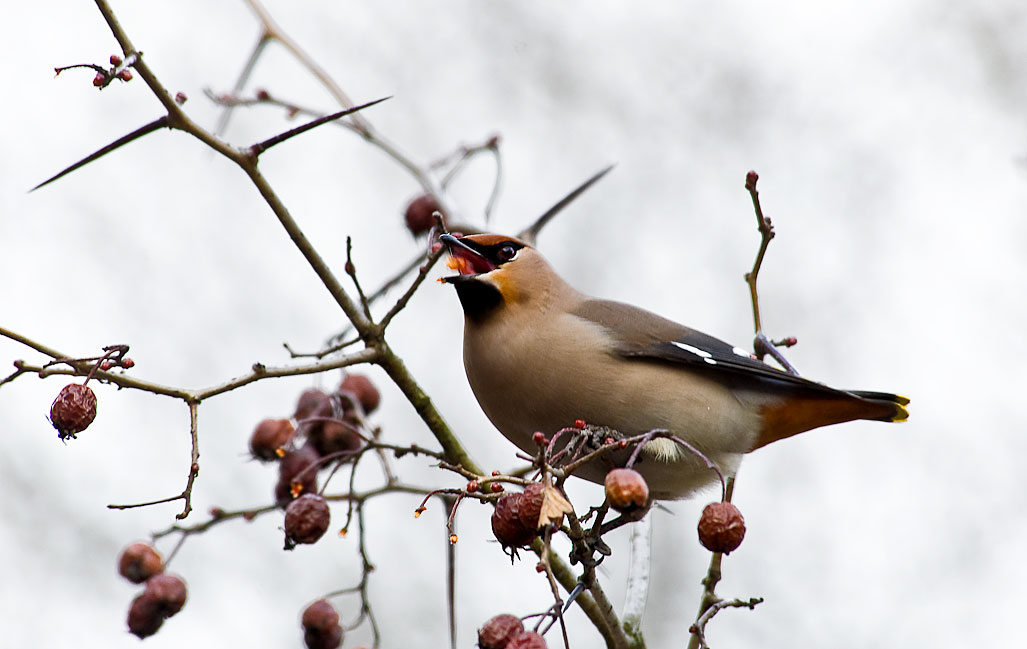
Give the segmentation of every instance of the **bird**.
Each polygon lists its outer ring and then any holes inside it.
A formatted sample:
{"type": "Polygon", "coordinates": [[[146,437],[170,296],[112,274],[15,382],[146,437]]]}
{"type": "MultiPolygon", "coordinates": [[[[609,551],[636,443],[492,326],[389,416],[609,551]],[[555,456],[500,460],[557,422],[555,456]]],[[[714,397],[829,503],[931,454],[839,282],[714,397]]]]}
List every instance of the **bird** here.
{"type": "MultiPolygon", "coordinates": [[[[691,444],[728,475],[734,475],[744,454],[811,429],[855,420],[906,421],[909,399],[892,393],[835,389],[767,364],[743,349],[627,303],[594,298],[569,285],[531,244],[513,237],[495,234],[443,235],[439,238],[449,253],[447,265],[458,273],[439,280],[454,287],[464,314],[463,363],[469,386],[486,416],[504,436],[529,455],[537,453],[536,430],[548,436],[582,421],[629,437],[663,429],[691,444]]],[[[644,476],[653,499],[682,499],[714,483],[718,478],[702,458],[666,437],[648,440],[632,467],[644,476]]],[[[573,474],[601,485],[607,472],[628,460],[626,452],[596,459],[573,474]]]]}

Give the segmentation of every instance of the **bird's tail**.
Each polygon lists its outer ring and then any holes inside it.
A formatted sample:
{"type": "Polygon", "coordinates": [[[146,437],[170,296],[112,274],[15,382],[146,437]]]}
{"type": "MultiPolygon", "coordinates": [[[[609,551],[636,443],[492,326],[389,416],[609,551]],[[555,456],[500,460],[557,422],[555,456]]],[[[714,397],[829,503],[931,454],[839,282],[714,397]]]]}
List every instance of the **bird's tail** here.
{"type": "Polygon", "coordinates": [[[868,416],[860,418],[870,420],[892,422],[902,422],[908,419],[909,413],[905,407],[910,403],[909,398],[896,394],[868,391],[847,391],[851,394],[874,405],[880,411],[880,415],[871,415],[868,411],[868,416]]]}
{"type": "Polygon", "coordinates": [[[836,390],[817,385],[817,389],[797,391],[782,399],[765,407],[761,412],[762,426],[752,450],[815,428],[856,420],[867,420],[891,422],[903,422],[909,417],[905,406],[909,404],[909,399],[903,396],[881,392],[836,390]]]}

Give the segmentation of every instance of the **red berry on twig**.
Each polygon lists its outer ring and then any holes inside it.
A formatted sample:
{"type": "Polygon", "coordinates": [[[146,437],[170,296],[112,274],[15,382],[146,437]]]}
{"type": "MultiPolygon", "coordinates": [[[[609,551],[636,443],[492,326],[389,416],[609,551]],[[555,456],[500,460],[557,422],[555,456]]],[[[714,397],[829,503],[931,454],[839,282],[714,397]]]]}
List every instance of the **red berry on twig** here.
{"type": "Polygon", "coordinates": [[[361,406],[365,414],[369,414],[379,407],[381,397],[379,392],[372,382],[367,376],[359,374],[349,374],[345,376],[337,391],[345,396],[355,395],[361,406]]]}
{"type": "Polygon", "coordinates": [[[698,524],[698,531],[699,539],[703,546],[712,552],[729,553],[739,547],[744,537],[746,531],[744,519],[736,506],[729,502],[715,502],[707,505],[704,509],[698,524]]]}
{"type": "Polygon", "coordinates": [[[606,497],[611,507],[622,513],[636,511],[647,506],[649,499],[649,490],[646,482],[640,474],[632,469],[618,468],[610,471],[604,481],[606,497]]]}
{"type": "Polygon", "coordinates": [[[119,558],[118,567],[119,574],[133,583],[142,583],[151,577],[163,571],[163,561],[159,553],[149,544],[139,542],[128,545],[122,552],[119,558]]]}
{"type": "Polygon", "coordinates": [[[284,525],[286,538],[286,548],[291,549],[294,544],[313,544],[322,537],[330,525],[330,509],[326,501],[322,496],[312,493],[307,493],[292,501],[286,508],[284,525]]]}
{"type": "Polygon", "coordinates": [[[317,493],[317,465],[320,460],[320,456],[316,449],[310,444],[306,444],[302,447],[286,453],[279,464],[279,480],[275,490],[276,501],[281,506],[285,506],[302,493],[317,493]]]}
{"type": "Polygon", "coordinates": [[[504,548],[511,547],[521,547],[529,544],[536,535],[536,529],[526,527],[522,522],[519,514],[519,510],[523,502],[523,494],[505,494],[497,500],[495,508],[491,518],[491,522],[494,535],[504,548]]]}
{"type": "Polygon", "coordinates": [[[535,632],[529,632],[525,631],[515,637],[507,644],[505,649],[547,649],[547,645],[543,637],[539,634],[535,632]]]}
{"type": "Polygon", "coordinates": [[[255,458],[267,461],[278,460],[281,456],[282,450],[289,445],[295,434],[295,430],[290,421],[286,419],[265,419],[258,424],[251,435],[249,442],[250,451],[255,458]]]}
{"type": "Polygon", "coordinates": [[[489,619],[478,631],[478,644],[481,649],[504,649],[513,638],[522,633],[524,629],[522,621],[518,617],[508,614],[502,614],[489,619]]]}
{"type": "Polygon", "coordinates": [[[154,635],[162,625],[165,618],[161,613],[159,603],[149,597],[144,593],[133,600],[130,606],[127,618],[127,625],[130,632],[141,639],[154,635]]]}
{"type": "Polygon", "coordinates": [[[430,194],[424,194],[412,200],[408,205],[405,211],[405,219],[408,230],[416,236],[428,232],[436,223],[433,214],[436,210],[441,212],[440,206],[435,197],[430,194]]]}
{"type": "Polygon", "coordinates": [[[99,87],[105,83],[107,78],[105,74],[101,72],[97,72],[92,82],[94,86],[99,87]]]}
{"type": "Polygon", "coordinates": [[[51,406],[50,419],[54,427],[58,431],[60,439],[73,438],[91,424],[96,415],[97,400],[91,388],[83,384],[69,384],[62,389],[51,406]]]}
{"type": "Polygon", "coordinates": [[[185,583],[180,577],[165,573],[160,573],[149,578],[146,582],[144,595],[157,603],[159,612],[165,617],[171,617],[178,613],[183,607],[187,597],[187,591],[185,583]]]}
{"type": "Polygon", "coordinates": [[[339,623],[339,615],[332,605],[324,600],[318,600],[311,604],[304,610],[301,620],[304,631],[304,640],[308,649],[335,649],[341,645],[343,637],[343,630],[339,623]]]}

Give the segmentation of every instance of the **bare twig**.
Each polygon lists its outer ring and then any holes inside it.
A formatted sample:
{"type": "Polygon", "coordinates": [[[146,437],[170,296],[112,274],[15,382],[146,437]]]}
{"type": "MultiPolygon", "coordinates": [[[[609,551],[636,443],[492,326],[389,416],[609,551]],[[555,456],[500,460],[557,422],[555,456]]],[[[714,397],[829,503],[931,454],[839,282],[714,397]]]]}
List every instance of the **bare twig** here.
{"type": "Polygon", "coordinates": [[[564,197],[539,217],[529,226],[520,232],[517,237],[534,244],[538,234],[545,225],[590,187],[613,169],[614,165],[610,165],[595,174],[564,197]]]}
{"type": "Polygon", "coordinates": [[[698,649],[709,649],[705,636],[705,628],[707,623],[721,610],[728,608],[746,608],[753,610],[756,606],[764,601],[762,597],[745,600],[738,599],[730,600],[719,600],[708,608],[699,618],[695,624],[691,626],[689,630],[693,638],[698,639],[698,649]]]}

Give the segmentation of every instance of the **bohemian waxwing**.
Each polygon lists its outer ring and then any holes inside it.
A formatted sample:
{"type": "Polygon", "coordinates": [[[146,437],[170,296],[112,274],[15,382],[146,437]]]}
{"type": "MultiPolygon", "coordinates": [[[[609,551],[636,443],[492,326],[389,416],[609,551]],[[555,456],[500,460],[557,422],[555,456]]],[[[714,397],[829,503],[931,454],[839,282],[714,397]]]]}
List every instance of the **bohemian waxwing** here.
{"type": "MultiPolygon", "coordinates": [[[[567,284],[531,245],[514,238],[489,233],[461,237],[441,236],[451,255],[449,265],[460,273],[443,279],[455,287],[465,315],[463,358],[469,384],[485,414],[508,439],[530,455],[537,450],[532,434],[538,430],[549,436],[579,420],[632,436],[664,428],[701,450],[727,474],[735,474],[742,454],[810,429],[860,419],[896,422],[906,420],[908,398],[886,393],[839,390],[781,371],[722,341],[631,305],[588,297],[567,284]]],[[[682,498],[717,479],[701,459],[666,438],[649,441],[633,467],[644,475],[655,498],[682,498]]],[[[574,474],[601,484],[608,470],[627,459],[624,454],[592,463],[574,474]]]]}

